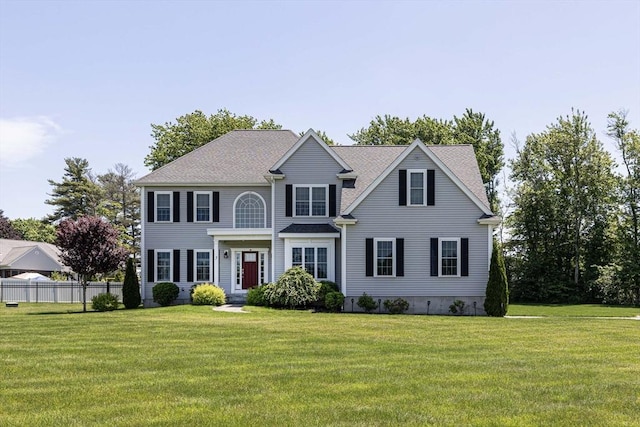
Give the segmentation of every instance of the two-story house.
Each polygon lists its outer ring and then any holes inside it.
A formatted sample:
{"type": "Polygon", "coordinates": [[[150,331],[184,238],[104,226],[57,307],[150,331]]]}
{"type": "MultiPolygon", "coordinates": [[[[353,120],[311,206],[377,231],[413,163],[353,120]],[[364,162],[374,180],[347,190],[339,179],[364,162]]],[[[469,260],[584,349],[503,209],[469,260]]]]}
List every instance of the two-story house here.
{"type": "Polygon", "coordinates": [[[145,305],[152,305],[152,287],[159,282],[173,281],[181,288],[180,301],[189,301],[189,289],[194,283],[213,282],[222,287],[230,298],[241,297],[253,286],[274,281],[291,266],[302,266],[317,279],[336,281],[346,297],[345,310],[358,309],[352,302],[365,292],[376,299],[403,298],[411,303],[410,312],[446,313],[453,300],[462,300],[482,314],[492,246],[493,227],[501,222],[491,211],[471,145],[432,146],[416,141],[408,146],[328,146],[311,130],[301,137],[285,130],[239,130],[228,133],[137,180],[142,192],[142,294],[145,305]]]}

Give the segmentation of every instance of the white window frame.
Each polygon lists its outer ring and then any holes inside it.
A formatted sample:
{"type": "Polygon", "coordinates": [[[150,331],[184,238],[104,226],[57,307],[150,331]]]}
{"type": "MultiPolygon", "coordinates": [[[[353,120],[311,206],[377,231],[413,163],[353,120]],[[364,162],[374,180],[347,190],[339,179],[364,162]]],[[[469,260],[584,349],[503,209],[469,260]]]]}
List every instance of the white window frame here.
{"type": "Polygon", "coordinates": [[[201,223],[208,223],[212,222],[213,212],[213,200],[212,191],[194,191],[193,206],[193,221],[201,223]],[[207,195],[209,199],[208,207],[209,211],[209,216],[208,214],[209,219],[205,220],[198,220],[198,195],[207,195]]]}
{"type": "Polygon", "coordinates": [[[251,191],[246,191],[236,197],[233,206],[233,229],[256,229],[254,228],[243,228],[237,227],[236,209],[238,201],[244,196],[249,195],[253,195],[258,197],[261,201],[264,207],[263,211],[263,223],[262,228],[267,228],[267,206],[265,201],[263,197],[259,194],[255,192],[251,191]]]}
{"type": "Polygon", "coordinates": [[[426,192],[427,188],[427,169],[408,169],[407,172],[407,206],[427,206],[427,199],[426,201],[427,196],[426,192]],[[423,202],[418,204],[412,203],[411,196],[411,192],[412,188],[411,183],[411,178],[412,174],[415,174],[420,172],[423,176],[422,196],[423,202]]]}
{"type": "Polygon", "coordinates": [[[167,249],[156,249],[154,252],[154,283],[167,282],[173,282],[173,250],[167,249]],[[160,279],[158,272],[159,265],[158,264],[158,253],[169,253],[169,275],[168,279],[160,279]]]}
{"type": "Polygon", "coordinates": [[[210,249],[193,249],[193,264],[194,282],[199,283],[213,283],[213,268],[214,264],[213,259],[213,251],[210,249]],[[198,279],[198,256],[197,258],[198,253],[209,253],[209,275],[208,279],[198,279]]]}
{"type": "Polygon", "coordinates": [[[242,264],[242,252],[258,252],[258,277],[259,281],[263,280],[267,282],[269,275],[269,249],[260,247],[260,248],[239,247],[237,248],[231,248],[231,254],[230,258],[231,264],[230,274],[232,287],[232,293],[246,293],[248,289],[242,289],[242,276],[241,272],[242,264]]]}
{"type": "Polygon", "coordinates": [[[454,278],[457,277],[461,277],[461,240],[460,238],[439,238],[438,245],[438,273],[439,277],[450,277],[454,278]],[[442,246],[443,242],[456,242],[456,275],[447,275],[443,274],[442,269],[443,250],[442,246]]]}
{"type": "Polygon", "coordinates": [[[293,185],[293,217],[314,217],[318,218],[325,217],[325,218],[329,216],[329,184],[314,184],[312,185],[293,185]],[[313,215],[313,188],[325,188],[325,215],[313,215]],[[309,188],[309,197],[307,201],[309,204],[309,215],[297,215],[297,188],[309,188]]]}
{"type": "Polygon", "coordinates": [[[173,218],[173,192],[169,191],[156,191],[154,194],[154,218],[155,222],[164,223],[168,223],[172,222],[173,218]],[[169,195],[169,220],[158,220],[158,210],[159,206],[158,201],[158,195],[169,195]]]}
{"type": "Polygon", "coordinates": [[[396,277],[396,259],[397,255],[396,248],[396,238],[374,238],[374,249],[373,253],[374,271],[374,277],[396,277]],[[392,275],[382,275],[378,274],[378,242],[392,242],[392,275]]]}
{"type": "Polygon", "coordinates": [[[335,282],[335,239],[307,239],[285,238],[285,271],[293,266],[293,258],[292,256],[293,248],[302,248],[302,266],[304,267],[305,248],[314,248],[314,277],[318,280],[326,280],[335,282]],[[317,274],[317,248],[323,248],[327,249],[327,277],[318,279],[316,276],[317,274]]]}

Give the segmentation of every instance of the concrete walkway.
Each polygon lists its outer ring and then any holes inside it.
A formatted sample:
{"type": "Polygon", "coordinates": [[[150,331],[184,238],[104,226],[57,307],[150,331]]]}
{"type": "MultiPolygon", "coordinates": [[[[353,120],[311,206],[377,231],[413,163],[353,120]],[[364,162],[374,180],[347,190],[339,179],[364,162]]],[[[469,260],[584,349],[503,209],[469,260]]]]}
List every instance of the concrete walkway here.
{"type": "Polygon", "coordinates": [[[245,307],[241,304],[223,304],[225,305],[218,306],[213,308],[213,310],[218,311],[228,312],[239,313],[249,313],[246,311],[244,311],[243,307],[245,307]]]}

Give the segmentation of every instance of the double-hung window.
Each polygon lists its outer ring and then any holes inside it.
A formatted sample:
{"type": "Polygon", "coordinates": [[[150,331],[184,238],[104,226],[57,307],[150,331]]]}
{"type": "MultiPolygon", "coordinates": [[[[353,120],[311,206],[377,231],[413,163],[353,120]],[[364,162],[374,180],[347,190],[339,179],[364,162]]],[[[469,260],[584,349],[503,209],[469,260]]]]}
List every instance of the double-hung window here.
{"type": "Polygon", "coordinates": [[[195,200],[195,222],[211,222],[212,203],[212,199],[211,192],[194,192],[195,200]]]}
{"type": "Polygon", "coordinates": [[[439,263],[440,269],[439,276],[460,276],[459,267],[460,243],[460,239],[454,238],[441,238],[440,241],[440,252],[439,250],[440,258],[439,263]]]}
{"type": "Polygon", "coordinates": [[[295,186],[295,216],[317,216],[326,217],[327,215],[328,203],[328,185],[309,185],[307,186],[295,186]]]}
{"type": "Polygon", "coordinates": [[[425,195],[426,189],[426,176],[427,178],[426,170],[407,170],[407,197],[409,206],[426,206],[426,199],[425,195]]]}
{"type": "Polygon", "coordinates": [[[167,282],[171,281],[172,277],[172,273],[171,269],[172,263],[172,252],[168,250],[156,250],[155,254],[156,258],[156,282],[167,282]]]}
{"type": "Polygon", "coordinates": [[[156,213],[155,222],[171,222],[172,218],[172,206],[171,202],[172,196],[172,192],[155,192],[155,209],[156,213]]]}
{"type": "Polygon", "coordinates": [[[194,259],[195,265],[195,281],[200,282],[211,282],[211,268],[212,250],[195,250],[195,255],[194,259]]]}
{"type": "Polygon", "coordinates": [[[298,247],[294,246],[291,250],[291,260],[292,267],[299,266],[303,266],[307,272],[319,280],[327,279],[329,278],[328,265],[328,247],[298,247]]]}
{"type": "Polygon", "coordinates": [[[394,238],[378,238],[374,240],[374,249],[375,271],[375,276],[395,276],[395,261],[396,243],[394,238]]]}

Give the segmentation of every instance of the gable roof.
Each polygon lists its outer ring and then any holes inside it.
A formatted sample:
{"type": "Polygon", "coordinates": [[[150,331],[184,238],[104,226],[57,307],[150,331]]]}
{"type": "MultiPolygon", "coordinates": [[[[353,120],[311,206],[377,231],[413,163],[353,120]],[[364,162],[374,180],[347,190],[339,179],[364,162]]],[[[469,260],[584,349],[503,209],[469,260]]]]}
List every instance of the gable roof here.
{"type": "Polygon", "coordinates": [[[310,139],[312,139],[318,144],[346,171],[351,171],[351,168],[339,155],[317,135],[313,129],[309,129],[295,144],[269,169],[274,171],[279,169],[300,147],[310,139]]]}
{"type": "MultiPolygon", "coordinates": [[[[47,257],[60,266],[60,271],[70,271],[60,260],[60,251],[56,246],[48,243],[30,241],[6,239],[0,239],[0,265],[4,268],[9,268],[22,258],[33,251],[40,250],[43,254],[43,256],[47,257]]],[[[38,269],[36,265],[32,269],[38,269]]]]}
{"type": "Polygon", "coordinates": [[[295,133],[289,130],[234,130],[194,150],[139,179],[135,182],[137,186],[156,185],[212,185],[221,184],[228,185],[265,184],[264,176],[276,161],[300,139],[295,133]]]}
{"type": "Polygon", "coordinates": [[[492,214],[489,205],[483,186],[472,145],[430,146],[425,145],[417,138],[410,146],[399,146],[404,150],[389,163],[383,171],[376,176],[374,180],[365,187],[356,185],[358,190],[349,196],[354,199],[346,206],[342,204],[342,214],[350,214],[377,186],[381,182],[412,152],[416,149],[420,149],[486,214],[492,214]],[[447,147],[447,149],[437,151],[442,147],[447,147]],[[436,152],[440,153],[439,157],[436,152]]]}

